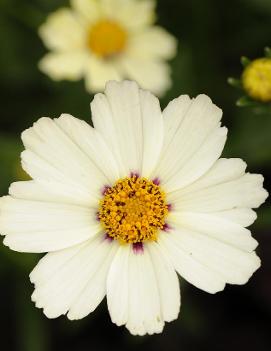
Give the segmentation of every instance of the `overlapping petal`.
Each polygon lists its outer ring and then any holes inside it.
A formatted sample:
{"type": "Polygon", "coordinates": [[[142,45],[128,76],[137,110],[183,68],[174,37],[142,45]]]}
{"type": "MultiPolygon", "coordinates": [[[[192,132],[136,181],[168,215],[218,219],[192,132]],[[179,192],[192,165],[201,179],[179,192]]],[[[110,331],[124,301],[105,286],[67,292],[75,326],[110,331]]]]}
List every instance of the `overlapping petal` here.
{"type": "MultiPolygon", "coordinates": [[[[250,231],[239,224],[231,220],[231,218],[224,218],[215,212],[210,214],[211,213],[185,212],[173,212],[168,219],[173,228],[178,228],[182,233],[182,230],[190,230],[202,233],[210,237],[245,251],[251,252],[256,248],[258,244],[256,240],[252,237],[250,231]]],[[[255,219],[253,211],[251,211],[253,219],[255,219]]],[[[251,212],[249,215],[251,216],[251,212]]]]}
{"type": "Polygon", "coordinates": [[[94,310],[104,297],[105,293],[105,282],[112,255],[116,247],[115,243],[105,240],[103,236],[99,236],[94,239],[83,244],[69,249],[47,254],[37,265],[30,275],[30,279],[35,285],[35,289],[33,293],[32,298],[38,308],[43,308],[45,315],[49,318],[55,318],[69,311],[68,316],[71,320],[80,318],[94,310]]]}
{"type": "Polygon", "coordinates": [[[144,251],[140,253],[134,253],[132,246],[120,246],[112,263],[107,280],[107,296],[108,306],[112,321],[118,325],[125,325],[132,334],[139,335],[158,333],[162,331],[164,325],[164,321],[170,321],[176,318],[178,314],[180,305],[180,297],[178,281],[177,277],[172,265],[155,244],[145,245],[144,251]]]}
{"type": "Polygon", "coordinates": [[[223,149],[226,138],[226,129],[220,127],[220,120],[222,116],[222,111],[212,103],[210,99],[204,95],[200,95],[190,101],[187,97],[181,97],[171,102],[167,108],[163,112],[166,128],[171,135],[170,140],[165,134],[165,138],[160,161],[155,173],[160,179],[165,189],[169,192],[179,189],[193,182],[205,173],[219,157],[223,149]],[[169,116],[173,113],[175,118],[169,116]]]}
{"type": "Polygon", "coordinates": [[[94,209],[68,204],[29,200],[18,199],[7,196],[0,199],[1,216],[0,217],[0,233],[5,235],[4,244],[17,251],[26,252],[44,252],[60,250],[77,244],[85,241],[94,236],[101,230],[99,222],[96,219],[96,213],[94,209]]]}
{"type": "Polygon", "coordinates": [[[148,92],[140,89],[136,83],[128,81],[121,82],[123,83],[111,82],[106,84],[105,94],[97,94],[91,104],[93,124],[107,142],[110,148],[113,152],[117,160],[123,176],[129,176],[132,171],[143,176],[148,176],[155,166],[158,161],[163,140],[163,124],[162,115],[158,99],[148,92]]]}
{"type": "Polygon", "coordinates": [[[48,118],[42,118],[31,128],[25,131],[22,136],[26,149],[22,154],[22,164],[26,171],[32,176],[33,180],[24,182],[13,183],[10,189],[10,196],[1,199],[0,208],[1,212],[0,223],[0,232],[6,236],[4,243],[11,248],[18,251],[35,252],[45,252],[63,249],[85,241],[96,235],[102,229],[96,218],[97,208],[104,186],[114,183],[119,177],[119,170],[111,152],[100,134],[86,123],[68,115],[63,115],[54,121],[48,118]],[[96,152],[99,147],[99,154],[96,152]]]}
{"type": "Polygon", "coordinates": [[[90,200],[95,201],[99,198],[101,189],[110,182],[110,178],[103,172],[107,170],[107,174],[111,174],[111,178],[117,175],[118,170],[110,151],[100,136],[89,125],[82,121],[76,121],[71,115],[63,115],[58,119],[42,118],[31,128],[23,132],[22,137],[26,150],[22,154],[22,163],[24,168],[30,175],[35,180],[62,182],[72,187],[75,187],[89,194],[90,200]],[[96,150],[98,145],[100,154],[98,157],[96,150]],[[74,128],[74,123],[76,126],[76,131],[74,128]]]}
{"type": "Polygon", "coordinates": [[[235,208],[257,208],[264,202],[268,195],[266,191],[263,188],[263,176],[256,174],[251,174],[247,173],[233,180],[227,181],[197,190],[181,194],[181,191],[174,193],[168,195],[169,200],[177,211],[186,210],[184,211],[205,212],[214,212],[227,210],[231,210],[235,208]],[[177,198],[177,195],[182,195],[177,198]]]}
{"type": "Polygon", "coordinates": [[[189,267],[185,261],[181,263],[180,259],[176,260],[176,270],[187,280],[196,286],[208,292],[214,292],[219,291],[219,286],[223,289],[223,284],[227,283],[234,284],[245,284],[251,276],[260,266],[260,258],[253,252],[248,252],[223,242],[214,237],[198,231],[194,231],[183,228],[178,228],[171,232],[168,236],[166,235],[161,239],[168,251],[168,254],[176,258],[176,251],[180,251],[180,257],[183,255],[190,258],[190,261],[195,261],[197,265],[203,266],[211,276],[213,273],[214,287],[201,285],[199,280],[195,279],[192,273],[197,273],[192,268],[195,263],[189,267]]]}

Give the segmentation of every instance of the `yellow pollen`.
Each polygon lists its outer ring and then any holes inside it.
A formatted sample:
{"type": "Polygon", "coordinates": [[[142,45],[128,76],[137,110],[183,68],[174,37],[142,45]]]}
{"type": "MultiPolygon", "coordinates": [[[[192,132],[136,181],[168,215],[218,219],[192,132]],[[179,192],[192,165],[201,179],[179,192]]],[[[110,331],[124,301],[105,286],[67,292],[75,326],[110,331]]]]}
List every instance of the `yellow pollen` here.
{"type": "Polygon", "coordinates": [[[261,58],[253,61],[246,67],[244,71],[242,76],[242,80],[243,86],[249,96],[256,100],[260,101],[265,102],[271,101],[271,58],[261,58]]]}
{"type": "Polygon", "coordinates": [[[108,236],[123,243],[141,243],[147,241],[155,241],[157,238],[158,230],[163,228],[165,224],[165,218],[168,213],[168,207],[165,200],[165,193],[161,190],[160,186],[145,178],[141,178],[136,176],[132,176],[118,180],[113,187],[107,189],[103,198],[100,203],[98,216],[108,236]]]}
{"type": "Polygon", "coordinates": [[[123,51],[126,45],[127,39],[127,34],[125,30],[122,26],[115,22],[110,20],[101,20],[91,27],[89,32],[88,39],[88,46],[92,52],[101,57],[106,58],[117,54],[123,51]]]}

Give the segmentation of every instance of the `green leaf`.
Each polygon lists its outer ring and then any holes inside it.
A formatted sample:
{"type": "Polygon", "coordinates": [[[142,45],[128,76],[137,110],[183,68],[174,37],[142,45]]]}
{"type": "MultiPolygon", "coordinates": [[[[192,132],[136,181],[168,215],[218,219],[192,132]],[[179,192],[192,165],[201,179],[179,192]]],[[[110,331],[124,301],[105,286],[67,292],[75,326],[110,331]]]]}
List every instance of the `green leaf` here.
{"type": "Polygon", "coordinates": [[[267,58],[271,58],[271,48],[269,47],[265,47],[264,50],[265,55],[267,58]]]}
{"type": "Polygon", "coordinates": [[[237,100],[236,105],[239,107],[253,106],[257,105],[257,102],[253,100],[247,96],[243,96],[237,100]]]}
{"type": "Polygon", "coordinates": [[[244,68],[251,63],[251,60],[244,56],[242,56],[240,60],[242,65],[243,65],[244,68]]]}
{"type": "Polygon", "coordinates": [[[242,83],[240,79],[232,78],[234,77],[229,77],[227,80],[228,84],[236,88],[241,89],[242,89],[242,83]]]}

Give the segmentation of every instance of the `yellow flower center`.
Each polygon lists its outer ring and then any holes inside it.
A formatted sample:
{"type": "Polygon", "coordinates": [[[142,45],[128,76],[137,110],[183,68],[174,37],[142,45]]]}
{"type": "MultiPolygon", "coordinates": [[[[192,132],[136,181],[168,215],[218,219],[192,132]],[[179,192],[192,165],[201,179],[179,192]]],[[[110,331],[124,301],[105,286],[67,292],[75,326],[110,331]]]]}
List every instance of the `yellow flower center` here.
{"type": "Polygon", "coordinates": [[[125,30],[122,26],[115,22],[110,20],[101,20],[91,27],[88,38],[88,46],[91,50],[93,52],[97,55],[101,57],[106,58],[119,53],[123,51],[126,45],[127,39],[127,34],[125,30]]]}
{"type": "Polygon", "coordinates": [[[242,78],[243,86],[246,91],[248,95],[257,100],[265,102],[271,101],[271,59],[267,58],[261,58],[253,61],[246,67],[243,73],[242,78]]]}
{"type": "Polygon", "coordinates": [[[168,206],[165,201],[165,193],[161,190],[160,186],[149,180],[135,176],[131,176],[117,181],[113,187],[106,189],[104,197],[101,201],[98,216],[108,236],[114,239],[118,240],[122,243],[141,243],[147,241],[155,241],[157,238],[158,230],[164,228],[165,224],[165,218],[168,212],[168,206]]]}

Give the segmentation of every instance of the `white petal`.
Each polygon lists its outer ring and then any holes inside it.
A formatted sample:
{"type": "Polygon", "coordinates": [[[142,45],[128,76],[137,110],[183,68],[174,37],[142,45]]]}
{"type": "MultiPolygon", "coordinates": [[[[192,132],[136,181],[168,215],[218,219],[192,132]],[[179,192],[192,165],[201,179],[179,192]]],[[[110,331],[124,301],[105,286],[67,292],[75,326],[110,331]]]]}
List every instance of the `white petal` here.
{"type": "Polygon", "coordinates": [[[179,230],[185,229],[184,230],[188,229],[202,233],[206,234],[208,236],[245,251],[251,252],[256,248],[258,244],[256,240],[251,237],[251,233],[248,229],[244,228],[240,225],[218,216],[214,213],[210,214],[203,213],[183,212],[172,212],[169,219],[173,226],[179,230]]]}
{"type": "Polygon", "coordinates": [[[77,145],[79,145],[80,149],[86,154],[97,167],[107,180],[109,184],[113,185],[120,176],[116,161],[111,151],[105,142],[102,137],[97,131],[84,121],[67,114],[63,114],[57,119],[55,121],[61,128],[73,141],[77,145]],[[97,149],[99,151],[97,154],[97,149]]]}
{"type": "MultiPolygon", "coordinates": [[[[161,179],[163,183],[167,183],[173,177],[190,161],[195,156],[195,163],[197,159],[196,153],[201,152],[201,150],[215,131],[219,128],[219,122],[222,115],[222,111],[212,103],[210,99],[205,95],[200,95],[192,101],[190,107],[186,97],[177,99],[171,103],[170,110],[180,110],[180,114],[178,120],[178,128],[175,133],[170,142],[169,143],[166,135],[165,139],[165,143],[162,151],[161,160],[155,174],[161,179]],[[173,108],[172,104],[176,105],[175,109],[173,108]]],[[[217,147],[218,151],[215,153],[212,147],[206,147],[206,153],[202,162],[206,162],[206,171],[210,166],[211,160],[215,161],[214,156],[220,152],[221,146],[219,141],[217,147]]],[[[174,122],[173,123],[175,129],[177,122],[172,119],[166,123],[174,122]]],[[[204,165],[200,166],[201,172],[196,176],[200,176],[204,169],[204,165]]],[[[182,186],[183,178],[179,177],[180,187],[182,186]]],[[[222,142],[224,139],[223,132],[221,132],[222,142]]],[[[169,125],[168,125],[167,129],[171,129],[169,125]]],[[[191,182],[196,179],[191,178],[191,182]]],[[[176,182],[175,189],[178,186],[176,182]]],[[[212,137],[216,140],[216,136],[212,137]]],[[[166,111],[165,117],[168,113],[166,111]]],[[[183,182],[186,183],[187,179],[183,182]]],[[[185,174],[181,176],[185,177],[185,174]]]]}
{"type": "Polygon", "coordinates": [[[100,224],[96,219],[96,214],[94,209],[64,204],[22,200],[7,196],[0,199],[0,208],[1,212],[0,221],[0,232],[5,235],[4,244],[17,251],[32,252],[42,252],[53,251],[69,247],[87,240],[92,237],[101,230],[100,224]]]}
{"type": "MultiPolygon", "coordinates": [[[[96,280],[100,270],[106,261],[108,256],[112,248],[112,243],[100,236],[82,246],[74,248],[64,254],[62,251],[46,255],[40,262],[31,274],[31,280],[35,285],[35,289],[32,298],[38,308],[43,308],[45,315],[49,318],[55,318],[68,312],[75,305],[77,300],[87,286],[92,279],[96,280]]],[[[101,299],[101,294],[97,294],[92,303],[93,308],[101,299]]],[[[85,306],[86,310],[81,310],[81,313],[87,312],[87,309],[91,310],[90,306],[91,302],[89,300],[89,305],[85,306]]]]}
{"type": "MultiPolygon", "coordinates": [[[[212,186],[184,194],[178,200],[174,200],[173,205],[176,210],[181,211],[206,212],[212,212],[228,210],[238,207],[245,208],[257,208],[264,202],[268,195],[265,189],[263,189],[263,176],[256,174],[252,174],[246,173],[246,174],[234,180],[212,186]]],[[[173,200],[169,196],[169,201],[173,200]]]]}
{"type": "Polygon", "coordinates": [[[71,0],[71,4],[74,9],[81,18],[79,19],[87,25],[94,23],[99,20],[100,16],[100,11],[98,2],[95,0],[71,0]]]}
{"type": "Polygon", "coordinates": [[[218,273],[209,269],[203,264],[195,259],[187,249],[176,244],[172,239],[172,233],[166,234],[162,232],[159,238],[158,243],[162,251],[169,257],[177,272],[186,280],[198,288],[210,293],[215,293],[224,289],[225,283],[218,273]]]}
{"type": "Polygon", "coordinates": [[[159,245],[155,243],[151,243],[144,246],[148,249],[153,263],[153,267],[155,271],[159,290],[163,320],[169,322],[177,318],[179,313],[180,307],[180,291],[178,278],[173,266],[167,257],[163,253],[159,245]]]}
{"type": "Polygon", "coordinates": [[[169,89],[172,83],[171,80],[171,73],[170,66],[166,63],[160,60],[142,59],[136,57],[128,53],[122,56],[119,61],[122,68],[127,78],[134,80],[143,88],[149,90],[155,94],[159,96],[163,96],[165,92],[169,89]]]}
{"type": "Polygon", "coordinates": [[[152,0],[143,0],[139,1],[135,0],[101,0],[101,8],[103,12],[106,17],[119,22],[123,24],[122,25],[130,30],[138,30],[151,24],[152,24],[155,18],[155,14],[154,10],[155,6],[155,2],[152,0]]]}
{"type": "Polygon", "coordinates": [[[255,221],[257,217],[256,212],[251,209],[247,208],[235,208],[229,210],[214,212],[213,214],[216,216],[233,222],[239,224],[244,227],[250,226],[255,221]]]}
{"type": "Polygon", "coordinates": [[[133,82],[125,81],[121,83],[113,82],[109,82],[106,87],[105,95],[101,94],[96,95],[91,105],[93,120],[94,125],[108,143],[117,160],[123,176],[127,176],[132,172],[144,173],[144,175],[148,175],[157,162],[162,144],[163,132],[163,123],[158,100],[148,92],[140,90],[137,84],[133,82]]]}
{"type": "Polygon", "coordinates": [[[109,269],[111,265],[114,256],[118,247],[118,243],[114,242],[113,241],[111,251],[107,255],[104,260],[98,268],[94,275],[90,278],[87,284],[84,289],[71,306],[68,313],[67,317],[72,320],[84,318],[86,316],[90,313],[93,312],[103,299],[106,294],[106,281],[109,269]]]}
{"type": "Polygon", "coordinates": [[[110,315],[113,323],[119,326],[126,324],[128,320],[129,298],[129,287],[128,283],[129,279],[129,260],[131,252],[129,246],[120,246],[111,265],[108,276],[107,281],[107,302],[110,315]]]}
{"type": "Polygon", "coordinates": [[[141,107],[142,129],[143,134],[142,137],[142,141],[143,145],[142,150],[143,154],[142,159],[142,167],[141,172],[142,176],[149,177],[157,163],[159,158],[163,143],[163,137],[164,131],[163,120],[161,111],[159,101],[154,95],[147,91],[140,90],[139,94],[140,96],[141,107]]]}
{"type": "Polygon", "coordinates": [[[120,81],[123,77],[122,71],[118,64],[118,60],[105,60],[94,55],[88,57],[85,68],[85,77],[86,89],[90,92],[100,92],[104,91],[107,81],[112,80],[120,81]]]}
{"type": "Polygon", "coordinates": [[[147,250],[140,254],[133,253],[132,245],[120,247],[110,269],[107,282],[107,291],[108,307],[112,321],[118,325],[125,325],[133,335],[140,335],[158,333],[162,331],[164,324],[161,313],[161,309],[160,300],[156,277],[151,259],[147,250]]]}
{"type": "Polygon", "coordinates": [[[87,193],[96,200],[100,198],[100,191],[108,182],[105,176],[93,161],[97,157],[93,156],[94,152],[90,155],[85,153],[81,147],[81,143],[77,144],[73,139],[73,136],[68,134],[62,127],[70,119],[66,117],[59,126],[57,120],[54,121],[49,118],[42,118],[35,123],[32,128],[28,129],[22,133],[22,137],[26,150],[22,154],[22,163],[24,168],[31,177],[38,180],[63,182],[73,187],[79,188],[87,193]]]}
{"type": "Polygon", "coordinates": [[[107,118],[106,123],[112,123],[112,127],[113,131],[109,137],[106,133],[100,126],[99,120],[96,126],[96,121],[101,117],[94,111],[97,104],[103,100],[96,95],[91,105],[92,109],[93,122],[95,126],[109,143],[116,138],[116,144],[118,144],[118,150],[121,155],[122,162],[126,167],[126,176],[131,172],[139,172],[142,164],[142,125],[140,104],[139,89],[135,83],[126,81],[119,83],[112,81],[106,85],[105,95],[111,112],[111,119],[107,118]]]}
{"type": "Polygon", "coordinates": [[[55,49],[63,51],[64,50],[75,50],[82,49],[85,45],[85,36],[86,34],[78,19],[72,11],[66,8],[62,8],[49,15],[46,21],[39,29],[39,33],[46,46],[50,49],[54,50],[55,49]]]}
{"type": "Polygon", "coordinates": [[[119,149],[119,140],[116,135],[115,125],[114,125],[112,113],[109,103],[105,95],[100,93],[95,95],[93,101],[91,102],[92,120],[95,126],[95,128],[103,137],[109,147],[112,151],[118,164],[120,171],[122,177],[127,175],[125,166],[124,166],[119,149]]]}
{"type": "Polygon", "coordinates": [[[48,282],[49,279],[63,266],[72,258],[83,248],[87,245],[87,242],[83,242],[85,243],[78,244],[68,248],[53,252],[48,253],[43,256],[38,262],[38,263],[32,271],[29,276],[31,282],[37,286],[41,286],[48,282]]]}
{"type": "MultiPolygon", "coordinates": [[[[39,188],[38,192],[42,192],[38,196],[37,194],[38,200],[43,200],[43,195],[47,190],[48,194],[44,200],[51,194],[54,198],[59,197],[57,202],[67,202],[63,199],[66,199],[68,203],[97,207],[97,204],[101,195],[100,191],[108,182],[105,180],[95,187],[95,183],[91,186],[86,187],[65,171],[64,173],[48,163],[31,151],[25,150],[21,155],[23,169],[35,179],[35,182],[39,188]]],[[[37,192],[37,189],[33,190],[37,192]]],[[[98,181],[97,177],[95,180],[98,181]]]]}
{"type": "Polygon", "coordinates": [[[97,201],[92,201],[96,199],[90,198],[90,194],[84,191],[79,187],[71,186],[60,182],[52,181],[48,182],[39,180],[32,180],[28,181],[21,181],[12,183],[9,189],[9,194],[16,198],[35,201],[39,201],[69,204],[97,208],[97,201]]]}
{"type": "Polygon", "coordinates": [[[243,160],[237,158],[233,158],[229,159],[219,158],[214,164],[208,172],[196,181],[190,185],[184,188],[174,192],[168,194],[169,198],[169,201],[174,202],[176,201],[185,195],[191,193],[216,185],[231,181],[240,177],[245,174],[246,164],[243,160]]]}
{"type": "Polygon", "coordinates": [[[163,111],[164,124],[165,132],[163,147],[163,151],[165,152],[171,143],[173,138],[179,129],[182,122],[186,114],[191,106],[193,100],[190,99],[188,95],[181,95],[181,96],[171,101],[166,107],[163,111]]]}
{"type": "Polygon", "coordinates": [[[164,324],[161,307],[161,303],[156,276],[154,270],[153,263],[146,249],[143,254],[131,254],[129,261],[129,304],[129,317],[126,326],[131,333],[135,335],[142,335],[144,329],[144,334],[149,333],[147,334],[159,333],[163,330],[164,324]]]}
{"type": "Polygon", "coordinates": [[[139,59],[169,59],[175,56],[176,50],[177,42],[174,37],[161,27],[153,26],[146,30],[134,33],[130,38],[128,47],[127,49],[129,56],[138,58],[139,59]]]}
{"type": "Polygon", "coordinates": [[[168,240],[171,240],[176,247],[185,251],[189,254],[191,258],[197,261],[203,265],[209,270],[218,274],[220,280],[226,283],[237,284],[245,284],[251,276],[260,266],[260,260],[258,256],[256,256],[255,252],[246,252],[224,243],[202,233],[186,229],[181,228],[172,231],[168,235],[168,240]]]}
{"type": "Polygon", "coordinates": [[[64,52],[57,52],[49,53],[44,56],[39,63],[39,67],[42,72],[46,74],[52,79],[56,81],[64,79],[75,81],[80,79],[83,77],[84,71],[88,56],[85,51],[66,51],[64,52]]]}
{"type": "Polygon", "coordinates": [[[209,135],[208,139],[192,157],[180,168],[176,172],[169,180],[164,182],[163,186],[166,191],[169,192],[182,188],[192,183],[206,173],[209,169],[219,157],[223,150],[226,141],[227,133],[227,128],[218,128],[209,135]]]}

